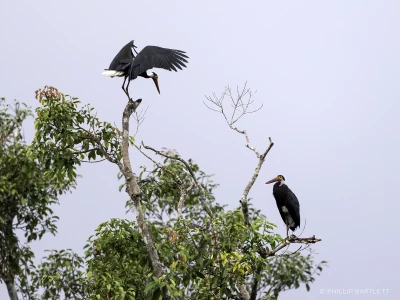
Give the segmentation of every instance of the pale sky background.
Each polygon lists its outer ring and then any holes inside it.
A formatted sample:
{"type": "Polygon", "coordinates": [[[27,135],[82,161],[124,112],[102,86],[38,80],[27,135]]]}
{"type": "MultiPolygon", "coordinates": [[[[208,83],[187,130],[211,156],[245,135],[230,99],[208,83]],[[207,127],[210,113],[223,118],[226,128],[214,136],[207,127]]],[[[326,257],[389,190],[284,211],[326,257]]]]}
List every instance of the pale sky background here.
{"type": "MultiPolygon", "coordinates": [[[[272,195],[272,187],[263,183],[279,174],[285,175],[287,183],[299,198],[302,221],[307,220],[304,236],[315,235],[323,240],[312,248],[317,252],[315,260],[329,260],[329,265],[307,293],[305,287],[283,293],[280,299],[365,299],[400,299],[398,243],[398,212],[400,208],[398,189],[399,150],[400,68],[400,2],[395,0],[275,1],[192,1],[14,1],[0,0],[0,95],[10,100],[17,99],[35,107],[34,90],[51,85],[94,106],[100,118],[119,125],[126,98],[121,89],[122,79],[111,79],[100,75],[123,45],[133,39],[139,50],[149,44],[186,51],[190,59],[187,69],[178,73],[158,70],[161,96],[157,92],[152,81],[139,78],[130,84],[130,93],[135,98],[143,97],[142,107],[150,106],[137,138],[156,148],[166,147],[177,149],[183,158],[193,158],[205,172],[215,174],[214,180],[222,185],[216,190],[217,201],[235,208],[257,162],[254,154],[245,147],[244,138],[227,127],[222,117],[203,106],[204,94],[221,93],[225,85],[242,86],[247,81],[250,88],[257,90],[256,101],[265,105],[261,111],[242,120],[237,126],[249,132],[252,143],[260,150],[266,149],[270,135],[275,144],[250,195],[254,204],[273,222],[279,225],[278,233],[284,234],[285,230],[272,195]],[[389,289],[389,295],[327,295],[329,289],[338,289],[342,293],[349,289],[389,289]]],[[[61,205],[54,209],[60,218],[57,237],[47,236],[31,245],[39,261],[46,249],[70,248],[81,254],[88,238],[99,224],[112,218],[134,218],[133,214],[125,215],[126,193],[118,193],[117,167],[107,162],[84,165],[79,171],[83,176],[74,192],[61,198],[61,205]]],[[[27,139],[31,141],[34,121],[30,119],[24,126],[27,139]]],[[[131,154],[136,168],[145,161],[136,151],[131,154]]],[[[0,299],[7,299],[6,287],[0,284],[0,299]]]]}

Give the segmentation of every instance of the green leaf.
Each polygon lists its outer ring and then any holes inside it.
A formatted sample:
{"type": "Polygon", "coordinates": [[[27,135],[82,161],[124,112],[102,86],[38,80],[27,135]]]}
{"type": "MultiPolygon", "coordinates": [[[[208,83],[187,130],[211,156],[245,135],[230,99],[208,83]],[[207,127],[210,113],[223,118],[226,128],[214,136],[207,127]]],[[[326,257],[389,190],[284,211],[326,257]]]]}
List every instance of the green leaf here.
{"type": "Polygon", "coordinates": [[[153,300],[159,300],[161,296],[161,289],[156,289],[153,294],[152,299],[153,300]]]}
{"type": "Polygon", "coordinates": [[[145,288],[144,291],[145,295],[146,294],[153,288],[157,285],[157,282],[153,282],[155,281],[148,283],[145,288]]]}
{"type": "Polygon", "coordinates": [[[199,271],[195,270],[195,273],[197,277],[204,279],[206,277],[199,271]]]}

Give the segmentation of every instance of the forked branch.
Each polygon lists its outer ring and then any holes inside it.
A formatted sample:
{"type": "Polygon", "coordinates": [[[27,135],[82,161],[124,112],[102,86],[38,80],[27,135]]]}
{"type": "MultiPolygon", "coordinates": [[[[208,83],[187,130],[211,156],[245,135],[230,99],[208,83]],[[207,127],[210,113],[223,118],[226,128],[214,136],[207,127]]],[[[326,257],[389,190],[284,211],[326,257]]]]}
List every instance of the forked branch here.
{"type": "Polygon", "coordinates": [[[219,98],[214,92],[212,96],[205,96],[209,103],[209,105],[205,102],[203,102],[208,108],[214,111],[221,113],[224,117],[226,121],[231,128],[242,116],[256,112],[262,108],[264,104],[261,104],[257,109],[252,109],[251,106],[254,102],[253,97],[254,93],[247,87],[247,81],[241,91],[237,86],[236,92],[236,96],[233,95],[232,90],[230,86],[226,86],[224,91],[219,98]],[[231,103],[231,108],[233,109],[229,117],[227,112],[224,106],[225,97],[228,97],[231,103]]]}
{"type": "Polygon", "coordinates": [[[134,120],[135,118],[136,124],[136,131],[134,135],[132,136],[136,136],[138,132],[139,128],[144,121],[145,120],[145,116],[147,112],[148,107],[145,108],[147,109],[141,110],[139,113],[136,109],[133,116],[134,120]]]}
{"type": "Polygon", "coordinates": [[[249,88],[247,88],[247,82],[242,89],[236,88],[236,96],[233,95],[232,90],[229,86],[227,86],[221,96],[217,97],[215,93],[211,96],[205,96],[209,103],[209,106],[205,101],[204,104],[211,110],[221,113],[230,128],[239,133],[244,135],[246,142],[245,146],[255,153],[258,159],[258,163],[254,171],[250,180],[246,186],[240,200],[246,225],[250,225],[249,221],[248,202],[248,195],[258,176],[266,157],[274,144],[269,136],[269,146],[262,154],[252,145],[251,145],[249,136],[246,130],[239,130],[234,124],[245,115],[256,112],[262,108],[262,105],[255,109],[251,109],[252,104],[254,103],[253,94],[249,88]],[[227,96],[230,100],[233,111],[229,117],[224,104],[224,101],[227,96]]]}

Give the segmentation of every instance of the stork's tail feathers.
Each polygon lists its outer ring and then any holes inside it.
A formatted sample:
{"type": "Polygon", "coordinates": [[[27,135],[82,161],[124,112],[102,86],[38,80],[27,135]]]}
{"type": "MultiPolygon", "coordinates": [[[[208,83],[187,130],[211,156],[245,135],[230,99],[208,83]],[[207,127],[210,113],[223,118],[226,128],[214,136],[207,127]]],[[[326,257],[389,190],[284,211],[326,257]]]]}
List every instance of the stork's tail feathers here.
{"type": "Polygon", "coordinates": [[[124,76],[125,73],[122,71],[118,71],[105,69],[104,73],[103,71],[102,74],[103,75],[109,77],[120,77],[124,76]]]}

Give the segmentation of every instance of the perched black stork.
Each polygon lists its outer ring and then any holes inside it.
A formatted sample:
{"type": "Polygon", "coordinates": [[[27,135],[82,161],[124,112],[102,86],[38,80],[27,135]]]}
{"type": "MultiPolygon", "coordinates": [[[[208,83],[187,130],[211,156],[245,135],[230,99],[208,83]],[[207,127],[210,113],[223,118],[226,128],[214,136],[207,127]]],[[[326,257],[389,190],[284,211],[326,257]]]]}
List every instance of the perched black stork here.
{"type": "Polygon", "coordinates": [[[132,40],[122,48],[112,61],[108,69],[106,69],[102,74],[109,77],[124,77],[122,88],[130,99],[128,89],[130,81],[135,79],[139,76],[146,78],[152,78],[159,93],[160,93],[158,82],[158,76],[156,73],[148,71],[149,69],[156,68],[161,68],[170,71],[177,71],[177,67],[181,71],[182,67],[186,67],[185,63],[187,63],[185,52],[180,50],[176,50],[158,47],[159,46],[147,46],[137,53],[135,49],[134,41],[132,40]],[[128,82],[125,88],[125,83],[128,78],[128,82]]]}
{"type": "Polygon", "coordinates": [[[294,232],[300,225],[300,207],[299,202],[296,196],[285,183],[285,177],[282,175],[278,175],[277,177],[265,183],[268,184],[276,182],[273,187],[273,193],[278,209],[283,220],[286,225],[286,232],[288,237],[289,228],[294,232]]]}

